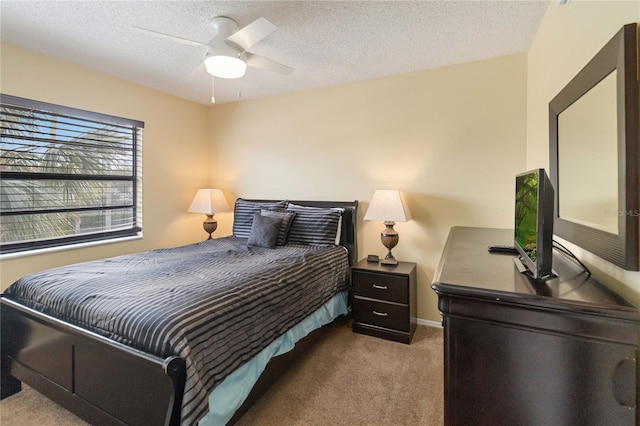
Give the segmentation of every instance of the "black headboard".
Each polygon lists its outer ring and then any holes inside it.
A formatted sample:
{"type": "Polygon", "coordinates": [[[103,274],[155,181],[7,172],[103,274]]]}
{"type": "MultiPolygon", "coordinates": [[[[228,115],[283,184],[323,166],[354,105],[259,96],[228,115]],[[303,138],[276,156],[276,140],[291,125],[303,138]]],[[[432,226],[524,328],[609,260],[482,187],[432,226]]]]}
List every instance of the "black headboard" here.
{"type": "MultiPolygon", "coordinates": [[[[346,202],[338,201],[310,201],[288,200],[291,203],[309,207],[315,207],[328,208],[335,207],[344,209],[342,216],[342,226],[340,244],[346,247],[348,251],[350,265],[354,265],[358,262],[357,243],[357,212],[358,200],[346,202]]],[[[247,201],[268,202],[279,201],[281,200],[254,200],[252,199],[247,201]]]]}

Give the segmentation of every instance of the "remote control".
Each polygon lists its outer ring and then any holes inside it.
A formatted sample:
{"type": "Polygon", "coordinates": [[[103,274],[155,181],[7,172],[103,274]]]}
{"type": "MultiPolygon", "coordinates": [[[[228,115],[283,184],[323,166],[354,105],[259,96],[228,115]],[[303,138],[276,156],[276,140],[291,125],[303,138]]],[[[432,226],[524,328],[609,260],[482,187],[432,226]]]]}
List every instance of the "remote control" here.
{"type": "Polygon", "coordinates": [[[488,251],[492,253],[497,253],[514,254],[518,254],[518,253],[517,249],[513,246],[503,245],[493,245],[488,247],[488,251]]]}

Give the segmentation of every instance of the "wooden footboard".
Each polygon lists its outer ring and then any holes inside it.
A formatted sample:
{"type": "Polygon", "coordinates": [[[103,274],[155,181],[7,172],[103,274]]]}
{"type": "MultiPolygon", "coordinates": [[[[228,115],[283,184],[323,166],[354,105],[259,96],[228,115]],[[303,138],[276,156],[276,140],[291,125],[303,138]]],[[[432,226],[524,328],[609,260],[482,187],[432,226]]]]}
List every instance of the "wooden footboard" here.
{"type": "Polygon", "coordinates": [[[95,424],[177,425],[180,421],[180,410],[186,375],[184,360],[174,357],[162,359],[128,347],[22,306],[4,297],[0,301],[2,360],[2,398],[20,390],[20,380],[90,423],[95,424]]]}

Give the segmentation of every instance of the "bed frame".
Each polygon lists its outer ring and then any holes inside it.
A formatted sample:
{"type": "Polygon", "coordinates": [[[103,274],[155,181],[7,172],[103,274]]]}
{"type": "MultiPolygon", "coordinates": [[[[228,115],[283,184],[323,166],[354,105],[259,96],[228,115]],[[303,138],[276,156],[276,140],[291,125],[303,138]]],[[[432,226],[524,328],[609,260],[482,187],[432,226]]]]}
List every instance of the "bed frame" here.
{"type": "MultiPolygon", "coordinates": [[[[23,382],[91,424],[110,425],[178,425],[186,376],[184,360],[178,357],[161,358],[142,352],[21,305],[1,296],[0,301],[0,320],[2,325],[1,344],[1,399],[20,391],[23,382]]],[[[237,411],[230,423],[236,422],[285,370],[323,334],[324,327],[313,332],[298,342],[292,351],[272,359],[242,406],[237,411]]],[[[314,207],[340,207],[345,209],[342,222],[341,244],[348,248],[350,265],[357,262],[356,225],[358,202],[291,201],[296,204],[314,207]]]]}

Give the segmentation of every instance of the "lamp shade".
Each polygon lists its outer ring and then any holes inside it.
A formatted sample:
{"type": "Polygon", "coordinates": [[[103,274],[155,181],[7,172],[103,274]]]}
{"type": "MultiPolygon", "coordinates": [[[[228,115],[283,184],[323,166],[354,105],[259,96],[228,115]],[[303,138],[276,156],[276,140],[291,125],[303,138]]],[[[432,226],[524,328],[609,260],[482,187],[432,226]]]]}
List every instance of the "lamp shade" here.
{"type": "Polygon", "coordinates": [[[188,209],[188,212],[197,213],[203,213],[207,215],[212,215],[216,213],[230,211],[230,208],[221,190],[217,189],[198,189],[188,209]]]}
{"type": "Polygon", "coordinates": [[[377,220],[382,221],[405,222],[411,219],[410,213],[403,200],[399,190],[376,190],[365,215],[364,220],[377,220]]]}

